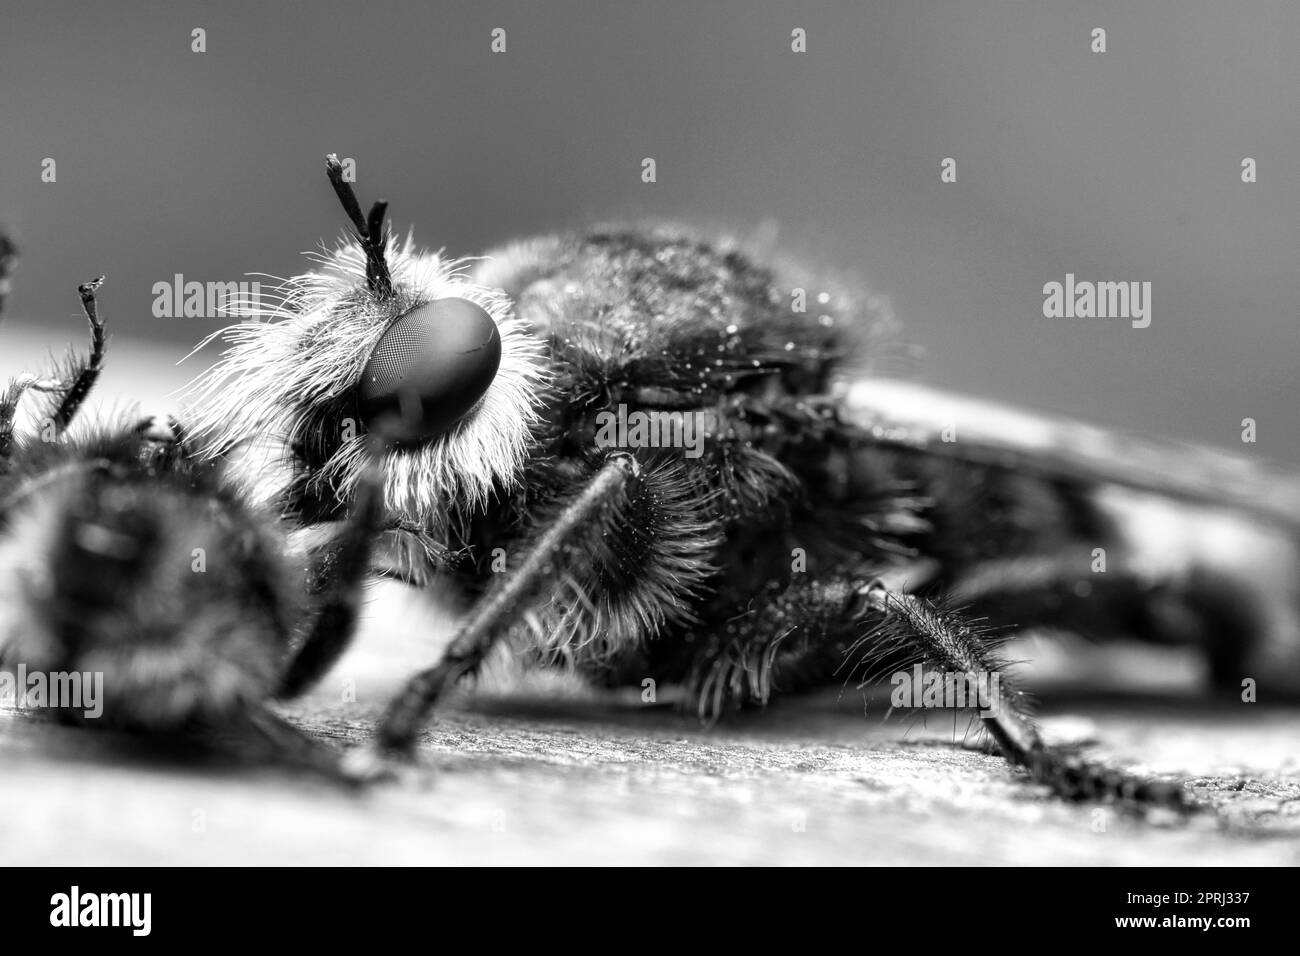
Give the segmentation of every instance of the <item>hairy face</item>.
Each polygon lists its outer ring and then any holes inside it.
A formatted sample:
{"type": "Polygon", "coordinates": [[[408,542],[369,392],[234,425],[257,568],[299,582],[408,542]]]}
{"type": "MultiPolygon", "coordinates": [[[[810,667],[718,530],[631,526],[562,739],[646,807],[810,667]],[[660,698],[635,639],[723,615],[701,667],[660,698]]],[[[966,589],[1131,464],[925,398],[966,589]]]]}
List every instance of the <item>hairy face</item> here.
{"type": "Polygon", "coordinates": [[[385,503],[393,518],[438,532],[453,518],[481,507],[495,490],[512,487],[520,478],[543,380],[540,346],[516,318],[504,293],[473,284],[466,263],[416,251],[409,237],[403,245],[391,244],[386,254],[392,282],[392,294],[377,295],[366,284],[366,256],[356,244],[346,243],[320,258],[320,269],[286,281],[275,303],[242,302],[232,311],[249,320],[218,333],[229,345],[219,362],[195,383],[193,427],[214,456],[240,452],[231,476],[253,499],[282,500],[298,480],[300,495],[344,502],[354,493],[364,459],[365,419],[376,389],[412,383],[411,401],[429,398],[422,407],[424,420],[440,420],[437,430],[413,428],[410,440],[389,452],[385,461],[385,503]],[[494,325],[501,355],[494,375],[462,333],[475,316],[494,325]],[[459,376],[469,383],[448,398],[446,382],[459,376]],[[410,359],[406,367],[395,367],[391,357],[410,359]]]}

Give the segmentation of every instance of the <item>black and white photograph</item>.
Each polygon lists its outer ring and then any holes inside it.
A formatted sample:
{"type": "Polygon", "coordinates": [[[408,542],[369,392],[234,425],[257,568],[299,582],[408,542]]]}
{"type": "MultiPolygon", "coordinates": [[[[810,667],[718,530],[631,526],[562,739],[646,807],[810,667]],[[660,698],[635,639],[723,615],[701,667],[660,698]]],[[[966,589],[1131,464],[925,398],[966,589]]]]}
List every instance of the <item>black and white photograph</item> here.
{"type": "MultiPolygon", "coordinates": [[[[116,867],[1276,867],[1300,864],[1300,385],[1300,6],[1286,0],[709,2],[202,2],[3,0],[0,30],[0,862],[75,874],[23,921],[146,936],[168,907],[113,880],[116,867]]],[[[1250,875],[1121,881],[1076,913],[1118,937],[1146,926],[1232,934],[1251,927],[1250,875]]]]}

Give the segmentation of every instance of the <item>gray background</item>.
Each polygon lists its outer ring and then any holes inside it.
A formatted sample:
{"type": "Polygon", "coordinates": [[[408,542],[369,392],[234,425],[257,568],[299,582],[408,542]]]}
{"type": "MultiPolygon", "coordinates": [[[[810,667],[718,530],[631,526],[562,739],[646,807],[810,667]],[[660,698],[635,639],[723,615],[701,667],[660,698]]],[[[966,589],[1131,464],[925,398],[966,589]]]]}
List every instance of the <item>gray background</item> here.
{"type": "Polygon", "coordinates": [[[6,366],[80,337],[75,283],[103,271],[111,276],[101,299],[117,333],[109,394],[155,397],[201,369],[204,355],[177,370],[170,363],[222,322],[151,317],[152,284],[180,272],[190,279],[225,281],[253,271],[285,276],[303,270],[300,255],[343,226],[320,167],[328,150],[358,158],[362,198],[389,197],[397,225],[457,254],[476,253],[511,236],[644,215],[748,228],[775,221],[788,247],[887,294],[925,357],[900,370],[929,382],[1128,428],[1241,448],[1239,420],[1260,420],[1258,454],[1300,462],[1300,416],[1296,416],[1298,199],[1300,6],[1293,2],[939,3],[470,3],[78,4],[5,0],[0,37],[0,215],[26,247],[0,348],[6,366]],[[1153,326],[1143,331],[1116,320],[1043,318],[1041,286],[1070,272],[1089,279],[1152,281],[1153,326]],[[1107,27],[1109,53],[1089,53],[1091,27],[1107,27]],[[489,53],[489,30],[507,28],[509,53],[489,53]],[[1258,159],[1260,182],[1240,183],[1241,157],[1258,159]],[[809,53],[789,52],[792,27],[808,29],[809,53]],[[940,184],[939,161],[957,158],[958,183],[940,184]],[[656,157],[659,182],[639,181],[641,157],[656,157]],[[190,29],[207,29],[208,53],[190,53],[190,29]],[[58,183],[40,183],[40,161],[57,159],[58,183]]]}

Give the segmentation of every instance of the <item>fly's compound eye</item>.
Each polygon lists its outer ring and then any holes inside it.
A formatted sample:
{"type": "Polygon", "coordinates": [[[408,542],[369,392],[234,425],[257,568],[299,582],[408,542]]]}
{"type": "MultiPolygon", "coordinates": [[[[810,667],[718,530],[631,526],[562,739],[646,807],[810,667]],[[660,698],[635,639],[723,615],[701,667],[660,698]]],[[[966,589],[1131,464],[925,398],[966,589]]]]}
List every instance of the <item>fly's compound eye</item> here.
{"type": "Polygon", "coordinates": [[[397,319],[379,339],[364,369],[359,387],[360,416],[369,428],[381,417],[392,415],[400,423],[393,437],[402,444],[426,443],[446,433],[477,405],[492,383],[501,361],[501,338],[495,323],[485,309],[463,298],[443,298],[418,306],[397,319]],[[421,414],[419,421],[402,409],[403,396],[418,398],[421,414]]]}

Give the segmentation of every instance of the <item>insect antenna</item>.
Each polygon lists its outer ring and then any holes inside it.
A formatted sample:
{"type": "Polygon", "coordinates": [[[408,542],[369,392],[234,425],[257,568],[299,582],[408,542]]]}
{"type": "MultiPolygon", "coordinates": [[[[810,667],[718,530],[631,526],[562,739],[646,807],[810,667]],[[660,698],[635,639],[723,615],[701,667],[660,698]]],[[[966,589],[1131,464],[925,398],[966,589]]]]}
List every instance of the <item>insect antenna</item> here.
{"type": "Polygon", "coordinates": [[[355,237],[364,250],[367,259],[366,276],[369,289],[380,299],[388,299],[394,296],[392,281],[385,254],[384,218],[388,203],[382,199],[373,204],[368,217],[362,214],[361,208],[351,184],[345,180],[343,167],[336,154],[328,154],[326,161],[327,175],[332,186],[351,222],[355,231],[355,237]]]}
{"type": "Polygon", "coordinates": [[[75,417],[101,373],[106,349],[105,325],[98,312],[95,294],[106,278],[102,275],[91,281],[81,284],[78,288],[83,310],[89,323],[91,338],[91,351],[89,357],[84,359],[79,357],[73,360],[71,375],[52,418],[57,432],[64,432],[75,417]]]}
{"type": "Polygon", "coordinates": [[[439,664],[414,676],[389,706],[376,737],[379,748],[398,753],[409,752],[424,720],[443,692],[465,674],[474,672],[527,597],[542,583],[567,539],[578,528],[591,522],[594,516],[620,499],[640,470],[634,458],[624,452],[609,455],[603,465],[537,540],[514,573],[478,603],[467,622],[460,630],[439,664]]]}
{"type": "MultiPolygon", "coordinates": [[[[29,373],[16,378],[0,393],[0,463],[9,457],[12,450],[14,422],[22,396],[29,390],[59,395],[58,404],[50,417],[58,434],[65,431],[94,385],[102,369],[106,344],[105,327],[98,313],[94,294],[106,277],[102,276],[77,288],[91,331],[91,353],[88,359],[75,355],[69,360],[70,372],[64,379],[43,379],[29,373]]],[[[0,310],[8,287],[8,275],[14,256],[14,247],[5,236],[0,235],[0,310]]]]}

